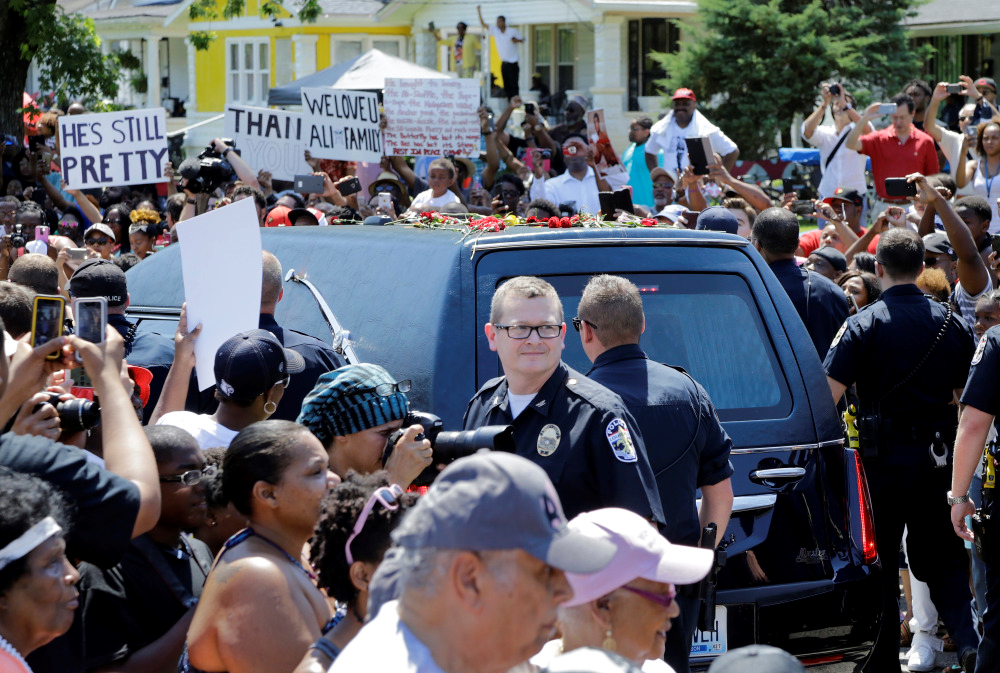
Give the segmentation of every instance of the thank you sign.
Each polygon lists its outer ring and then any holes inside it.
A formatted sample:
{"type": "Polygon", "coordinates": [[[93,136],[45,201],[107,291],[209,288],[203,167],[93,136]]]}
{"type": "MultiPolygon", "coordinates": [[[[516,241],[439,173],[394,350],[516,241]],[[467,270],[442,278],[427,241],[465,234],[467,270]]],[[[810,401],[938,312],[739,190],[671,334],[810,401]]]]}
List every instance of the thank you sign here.
{"type": "Polygon", "coordinates": [[[228,105],[225,110],[224,127],[225,137],[236,140],[236,147],[241,150],[241,156],[251,168],[258,171],[263,170],[269,171],[274,178],[291,181],[296,174],[312,173],[311,169],[304,159],[303,119],[300,113],[244,106],[228,105]]]}

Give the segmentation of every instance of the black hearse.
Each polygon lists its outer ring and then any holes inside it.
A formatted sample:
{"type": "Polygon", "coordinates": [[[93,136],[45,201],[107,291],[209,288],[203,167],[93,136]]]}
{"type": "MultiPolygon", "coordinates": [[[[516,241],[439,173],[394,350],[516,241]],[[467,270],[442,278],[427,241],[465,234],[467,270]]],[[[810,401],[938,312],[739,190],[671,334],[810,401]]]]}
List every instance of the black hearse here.
{"type": "MultiPolygon", "coordinates": [[[[398,379],[412,379],[412,407],[443,417],[445,429],[459,429],[467,402],[482,383],[502,372],[496,354],[490,351],[483,331],[495,287],[506,278],[518,275],[541,275],[556,287],[571,317],[590,275],[607,272],[631,278],[642,289],[647,325],[641,344],[652,358],[683,367],[706,387],[733,442],[735,508],[721,542],[729,557],[718,578],[717,631],[697,634],[692,647],[695,666],[703,667],[725,650],[756,642],[776,645],[825,670],[857,670],[869,655],[881,616],[879,571],[867,489],[857,453],[847,448],[821,364],[800,318],[770,270],[745,239],[710,232],[638,228],[555,229],[524,227],[465,237],[457,231],[391,226],[262,229],[263,246],[278,256],[288,276],[276,316],[279,323],[331,342],[334,337],[313,291],[304,280],[313,285],[349,336],[357,360],[380,363],[398,379]]],[[[175,245],[128,271],[131,317],[143,321],[140,329],[171,335],[183,297],[179,249],[175,245]]],[[[572,331],[563,358],[574,368],[585,372],[590,365],[572,331]]],[[[883,550],[892,564],[897,550],[883,550]]],[[[657,447],[646,439],[651,456],[657,447]]]]}

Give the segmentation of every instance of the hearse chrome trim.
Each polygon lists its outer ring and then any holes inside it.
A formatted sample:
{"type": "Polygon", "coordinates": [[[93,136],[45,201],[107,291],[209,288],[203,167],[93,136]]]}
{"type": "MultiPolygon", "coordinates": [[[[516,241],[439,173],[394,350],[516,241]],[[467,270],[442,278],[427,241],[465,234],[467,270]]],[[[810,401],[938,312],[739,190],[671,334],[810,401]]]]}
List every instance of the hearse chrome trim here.
{"type": "Polygon", "coordinates": [[[844,439],[839,439],[835,440],[829,440],[813,444],[788,445],[780,446],[741,448],[736,448],[731,451],[732,454],[747,454],[786,451],[794,451],[820,449],[824,448],[839,447],[843,448],[844,444],[844,439]]]}

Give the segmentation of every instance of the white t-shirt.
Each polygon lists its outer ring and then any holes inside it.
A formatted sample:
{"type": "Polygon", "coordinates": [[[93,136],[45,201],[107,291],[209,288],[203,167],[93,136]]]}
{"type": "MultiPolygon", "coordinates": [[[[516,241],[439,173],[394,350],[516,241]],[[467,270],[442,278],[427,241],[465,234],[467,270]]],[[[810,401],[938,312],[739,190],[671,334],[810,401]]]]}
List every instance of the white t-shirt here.
{"type": "Polygon", "coordinates": [[[662,166],[676,175],[680,174],[689,163],[685,139],[689,137],[708,136],[710,141],[713,151],[723,157],[738,149],[737,145],[720,129],[710,122],[696,109],[691,120],[686,127],[682,128],[675,121],[672,113],[655,123],[650,130],[650,136],[645,145],[645,153],[657,155],[662,149],[663,155],[662,166]]]}
{"type": "Polygon", "coordinates": [[[398,673],[444,673],[434,660],[428,648],[399,620],[398,601],[390,601],[383,605],[375,618],[365,625],[343,650],[329,669],[327,673],[370,673],[376,671],[398,673]]]}
{"type": "Polygon", "coordinates": [[[561,175],[545,181],[545,188],[546,198],[558,206],[563,203],[570,202],[575,202],[577,212],[587,212],[595,216],[600,210],[599,191],[593,169],[588,166],[586,174],[582,180],[578,180],[567,171],[561,175]]]}
{"type": "Polygon", "coordinates": [[[537,393],[522,395],[517,395],[513,394],[508,391],[508,402],[512,418],[516,418],[531,402],[535,397],[537,393]]]}
{"type": "MultiPolygon", "coordinates": [[[[540,652],[530,659],[530,662],[540,668],[544,668],[550,665],[554,659],[562,653],[562,644],[561,640],[552,640],[545,644],[540,652]]],[[[671,666],[662,660],[646,660],[640,669],[645,673],[675,673],[671,666]]]]}
{"type": "Polygon", "coordinates": [[[503,62],[516,63],[519,61],[517,44],[513,41],[514,39],[523,40],[523,37],[519,31],[509,26],[508,25],[502,33],[496,25],[492,25],[489,30],[491,36],[494,41],[497,52],[503,62]]]}
{"type": "Polygon", "coordinates": [[[218,447],[227,448],[239,432],[222,426],[209,415],[205,414],[197,414],[186,411],[178,411],[165,414],[157,421],[156,425],[169,425],[181,428],[193,436],[202,450],[218,447]]]}
{"type": "Polygon", "coordinates": [[[802,136],[810,144],[820,150],[820,167],[824,174],[817,190],[821,198],[831,197],[838,187],[847,190],[854,189],[864,195],[867,190],[865,172],[867,157],[846,147],[846,141],[842,143],[827,168],[827,159],[842,137],[846,137],[855,126],[853,122],[838,133],[835,127],[826,125],[817,126],[810,138],[805,138],[803,121],[802,136]]]}
{"type": "Polygon", "coordinates": [[[447,190],[441,197],[433,197],[433,190],[429,189],[418,194],[411,203],[409,210],[415,212],[423,212],[440,208],[446,205],[459,202],[461,200],[451,190],[447,190]]]}

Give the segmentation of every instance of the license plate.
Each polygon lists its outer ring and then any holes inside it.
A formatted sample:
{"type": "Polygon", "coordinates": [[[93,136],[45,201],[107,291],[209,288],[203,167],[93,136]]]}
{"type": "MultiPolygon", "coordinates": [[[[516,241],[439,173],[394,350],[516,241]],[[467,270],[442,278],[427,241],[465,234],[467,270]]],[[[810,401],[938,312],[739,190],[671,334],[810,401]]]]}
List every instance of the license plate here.
{"type": "Polygon", "coordinates": [[[712,632],[704,632],[700,630],[695,630],[691,646],[690,657],[694,658],[715,657],[724,654],[727,650],[727,634],[728,628],[726,607],[722,605],[716,605],[715,622],[716,630],[712,632]]]}

